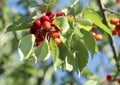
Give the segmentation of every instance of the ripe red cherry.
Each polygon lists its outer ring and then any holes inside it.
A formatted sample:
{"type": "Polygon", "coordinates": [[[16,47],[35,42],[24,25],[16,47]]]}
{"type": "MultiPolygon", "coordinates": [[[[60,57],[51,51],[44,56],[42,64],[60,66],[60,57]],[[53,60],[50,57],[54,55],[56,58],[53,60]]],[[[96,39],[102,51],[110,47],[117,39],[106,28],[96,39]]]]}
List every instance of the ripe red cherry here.
{"type": "Polygon", "coordinates": [[[118,33],[116,29],[112,29],[112,35],[117,35],[117,33],[118,33]]]}
{"type": "Polygon", "coordinates": [[[97,41],[99,41],[103,40],[103,38],[101,34],[97,34],[94,36],[97,41]]]}
{"type": "Polygon", "coordinates": [[[62,44],[62,42],[60,38],[55,38],[54,40],[58,47],[62,44]]]}
{"type": "Polygon", "coordinates": [[[111,24],[116,25],[117,25],[118,22],[119,24],[119,19],[117,18],[111,18],[110,21],[111,24]]]}
{"type": "Polygon", "coordinates": [[[42,41],[36,41],[36,46],[39,46],[40,45],[42,41]]]}
{"type": "Polygon", "coordinates": [[[116,27],[114,28],[118,31],[120,31],[120,23],[117,23],[116,27]]]}
{"type": "Polygon", "coordinates": [[[118,77],[117,80],[118,83],[120,83],[120,77],[118,77]]]}
{"type": "Polygon", "coordinates": [[[52,32],[50,32],[50,37],[54,38],[52,39],[59,38],[59,36],[60,36],[58,32],[54,31],[52,32]]]}
{"type": "Polygon", "coordinates": [[[42,17],[41,15],[40,22],[42,23],[46,21],[50,22],[50,20],[48,16],[44,15],[42,17]]]}
{"type": "Polygon", "coordinates": [[[33,34],[37,34],[39,31],[39,29],[34,26],[33,25],[30,29],[30,33],[33,34]]]}
{"type": "Polygon", "coordinates": [[[50,22],[46,21],[44,22],[43,23],[43,29],[47,31],[49,31],[51,27],[51,26],[50,22]]]}
{"type": "Polygon", "coordinates": [[[108,81],[112,81],[113,79],[111,74],[107,74],[106,77],[106,78],[108,81]]]}
{"type": "Polygon", "coordinates": [[[57,12],[56,15],[56,17],[63,16],[65,14],[62,12],[57,12]]]}
{"type": "Polygon", "coordinates": [[[54,13],[50,11],[51,12],[47,12],[46,14],[49,18],[53,18],[54,17],[54,13]]]}
{"type": "Polygon", "coordinates": [[[41,22],[38,20],[34,20],[33,25],[34,26],[37,28],[40,28],[41,26],[41,22]]]}

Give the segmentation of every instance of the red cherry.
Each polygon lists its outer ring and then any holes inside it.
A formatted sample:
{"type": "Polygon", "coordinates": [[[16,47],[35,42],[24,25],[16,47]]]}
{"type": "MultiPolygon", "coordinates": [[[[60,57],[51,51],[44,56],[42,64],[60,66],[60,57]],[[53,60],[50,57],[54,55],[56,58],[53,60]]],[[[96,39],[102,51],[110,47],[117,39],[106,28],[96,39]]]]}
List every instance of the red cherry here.
{"type": "Polygon", "coordinates": [[[46,21],[44,22],[43,23],[43,29],[47,31],[49,31],[51,27],[51,26],[50,22],[46,21]]]}
{"type": "Polygon", "coordinates": [[[62,42],[60,38],[55,38],[54,40],[58,47],[62,44],[62,42]]]}
{"type": "Polygon", "coordinates": [[[118,31],[120,31],[120,23],[117,23],[116,27],[114,28],[118,31]]]}
{"type": "Polygon", "coordinates": [[[42,41],[36,41],[36,46],[39,46],[40,45],[42,41]]]}
{"type": "Polygon", "coordinates": [[[120,77],[118,77],[117,80],[118,83],[120,83],[120,77]]]}
{"type": "Polygon", "coordinates": [[[56,15],[56,17],[63,16],[65,14],[62,12],[57,12],[56,15]]]}
{"type": "Polygon", "coordinates": [[[40,41],[45,39],[46,34],[43,32],[39,32],[36,36],[37,39],[40,40],[40,41]]]}
{"type": "Polygon", "coordinates": [[[59,38],[60,37],[59,33],[55,31],[51,31],[53,32],[50,32],[50,37],[54,38],[52,39],[59,38]]]}
{"type": "Polygon", "coordinates": [[[112,31],[112,35],[117,35],[117,33],[118,33],[116,29],[113,28],[112,31]]]}
{"type": "Polygon", "coordinates": [[[93,37],[98,41],[104,40],[103,39],[103,38],[101,34],[97,34],[93,37]]]}
{"type": "Polygon", "coordinates": [[[111,18],[110,21],[111,24],[116,25],[117,25],[118,22],[119,24],[119,19],[117,18],[111,18]]]}
{"type": "Polygon", "coordinates": [[[41,23],[42,23],[46,21],[50,22],[50,20],[48,16],[44,15],[43,16],[42,15],[40,19],[41,23]]]}
{"type": "Polygon", "coordinates": [[[41,22],[38,20],[34,20],[33,25],[34,26],[37,28],[40,28],[41,26],[41,22]]]}
{"type": "Polygon", "coordinates": [[[38,33],[38,29],[36,27],[32,26],[30,29],[30,33],[33,34],[37,34],[38,33]]]}
{"type": "Polygon", "coordinates": [[[47,12],[46,14],[49,18],[53,18],[54,17],[54,13],[52,12],[47,12]]]}
{"type": "Polygon", "coordinates": [[[107,74],[106,77],[106,78],[108,81],[112,81],[113,79],[111,74],[107,74]]]}

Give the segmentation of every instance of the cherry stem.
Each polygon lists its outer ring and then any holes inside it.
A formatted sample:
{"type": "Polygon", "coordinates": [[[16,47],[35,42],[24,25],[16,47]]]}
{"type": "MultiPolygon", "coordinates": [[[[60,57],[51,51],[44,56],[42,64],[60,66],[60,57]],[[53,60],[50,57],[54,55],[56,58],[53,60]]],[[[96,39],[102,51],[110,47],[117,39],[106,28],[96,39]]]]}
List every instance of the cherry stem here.
{"type": "MultiPolygon", "coordinates": [[[[116,62],[116,66],[118,71],[120,71],[119,65],[117,63],[118,56],[117,51],[115,45],[115,44],[112,37],[108,34],[108,38],[109,36],[110,43],[113,53],[114,56],[113,57],[116,62]]],[[[104,5],[103,5],[101,0],[97,0],[101,13],[101,14],[103,18],[103,22],[109,29],[110,27],[108,26],[107,19],[105,12],[106,11],[104,7],[104,5]]]]}

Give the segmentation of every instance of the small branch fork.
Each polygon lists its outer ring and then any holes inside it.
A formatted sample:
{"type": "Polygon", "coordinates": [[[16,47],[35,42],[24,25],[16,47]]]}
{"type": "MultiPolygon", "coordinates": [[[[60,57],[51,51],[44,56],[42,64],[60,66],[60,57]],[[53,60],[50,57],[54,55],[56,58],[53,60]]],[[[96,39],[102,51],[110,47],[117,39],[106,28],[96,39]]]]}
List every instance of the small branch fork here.
{"type": "MultiPolygon", "coordinates": [[[[107,22],[107,18],[105,12],[106,11],[110,11],[108,12],[114,13],[118,15],[120,15],[120,14],[117,13],[110,10],[104,8],[104,5],[103,5],[101,0],[97,0],[101,13],[101,14],[103,18],[103,23],[108,27],[109,27],[107,22]]],[[[117,65],[117,60],[118,56],[115,45],[113,39],[110,35],[108,35],[109,37],[110,43],[113,53],[114,56],[113,57],[116,62],[116,66],[118,71],[120,71],[120,68],[118,64],[117,65]]]]}

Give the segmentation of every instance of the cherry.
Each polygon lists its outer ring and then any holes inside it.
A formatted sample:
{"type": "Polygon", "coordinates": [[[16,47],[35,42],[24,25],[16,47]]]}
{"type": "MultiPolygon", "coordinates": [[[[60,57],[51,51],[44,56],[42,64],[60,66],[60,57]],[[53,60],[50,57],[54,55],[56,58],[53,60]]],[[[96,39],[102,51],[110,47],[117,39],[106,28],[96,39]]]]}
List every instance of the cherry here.
{"type": "Polygon", "coordinates": [[[120,77],[118,77],[117,80],[118,83],[120,83],[120,77]]]}
{"type": "Polygon", "coordinates": [[[119,19],[117,18],[111,18],[110,21],[111,24],[116,25],[117,25],[118,22],[119,24],[119,19]]]}
{"type": "Polygon", "coordinates": [[[120,31],[120,23],[117,23],[116,27],[114,28],[118,31],[120,31]]]}
{"type": "Polygon", "coordinates": [[[62,12],[57,12],[56,15],[56,17],[63,16],[65,14],[62,12]]]}
{"type": "Polygon", "coordinates": [[[47,31],[49,31],[51,27],[51,26],[50,22],[46,21],[44,22],[43,23],[43,29],[47,31]]]}
{"type": "Polygon", "coordinates": [[[30,33],[33,34],[37,34],[38,33],[38,29],[36,27],[32,26],[30,29],[30,33]]]}
{"type": "Polygon", "coordinates": [[[108,81],[112,81],[113,79],[111,74],[107,74],[106,77],[106,78],[108,81]]]}
{"type": "Polygon", "coordinates": [[[58,47],[62,44],[62,42],[60,38],[55,38],[54,40],[58,47]]]}
{"type": "Polygon", "coordinates": [[[47,12],[46,14],[49,18],[53,18],[54,17],[54,13],[50,11],[51,12],[47,12]]]}
{"type": "Polygon", "coordinates": [[[99,41],[103,40],[103,38],[101,34],[97,34],[94,36],[97,41],[99,41]]]}
{"type": "Polygon", "coordinates": [[[116,29],[112,29],[112,35],[117,35],[117,33],[118,33],[116,29]]]}
{"type": "Polygon", "coordinates": [[[44,15],[43,16],[42,15],[40,19],[41,23],[44,23],[46,21],[50,22],[50,20],[48,16],[44,15]]]}
{"type": "Polygon", "coordinates": [[[60,35],[59,34],[57,31],[54,31],[50,32],[50,37],[54,38],[52,39],[59,38],[60,35]]]}
{"type": "Polygon", "coordinates": [[[42,41],[36,41],[36,46],[39,46],[40,45],[42,41]]]}
{"type": "Polygon", "coordinates": [[[41,22],[38,20],[34,20],[33,25],[34,26],[37,28],[40,28],[41,26],[41,22]]]}

